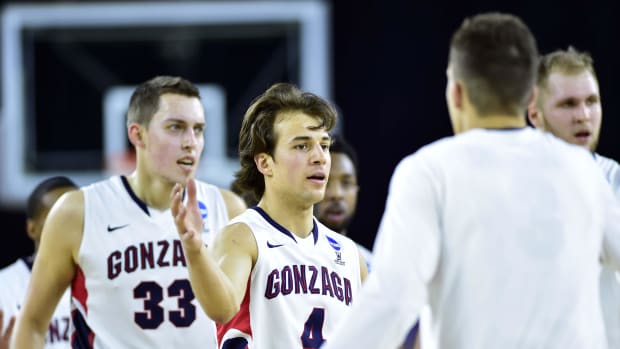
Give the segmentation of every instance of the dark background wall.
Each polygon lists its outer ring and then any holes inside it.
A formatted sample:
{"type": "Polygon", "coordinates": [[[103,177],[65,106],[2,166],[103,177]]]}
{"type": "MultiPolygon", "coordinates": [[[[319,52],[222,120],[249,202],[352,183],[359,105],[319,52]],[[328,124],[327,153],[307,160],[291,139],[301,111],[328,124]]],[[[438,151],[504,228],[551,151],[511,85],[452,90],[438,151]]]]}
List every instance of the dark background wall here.
{"type": "MultiPolygon", "coordinates": [[[[344,122],[344,134],[360,153],[360,193],[358,213],[350,229],[352,237],[367,246],[371,246],[383,211],[390,176],[398,161],[423,145],[451,134],[445,99],[445,72],[450,36],[465,17],[479,12],[494,11],[510,12],[519,16],[528,24],[537,38],[541,53],[572,45],[593,55],[599,76],[604,112],[604,119],[599,148],[600,153],[620,160],[620,140],[615,135],[620,129],[618,118],[620,104],[615,100],[613,86],[620,74],[616,66],[620,56],[615,46],[619,29],[610,3],[604,1],[547,3],[531,1],[498,2],[476,0],[450,4],[397,0],[356,1],[332,1],[332,38],[333,96],[342,111],[344,122]]],[[[24,216],[20,210],[0,208],[0,266],[4,266],[19,256],[30,252],[33,248],[24,233],[24,216]]]]}

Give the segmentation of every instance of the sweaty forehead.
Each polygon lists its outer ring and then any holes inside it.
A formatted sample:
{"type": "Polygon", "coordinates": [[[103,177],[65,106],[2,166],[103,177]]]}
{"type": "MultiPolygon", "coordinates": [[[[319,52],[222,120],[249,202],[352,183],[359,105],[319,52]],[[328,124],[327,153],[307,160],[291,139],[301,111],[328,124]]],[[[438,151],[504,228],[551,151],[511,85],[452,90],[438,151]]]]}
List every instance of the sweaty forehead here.
{"type": "Polygon", "coordinates": [[[549,75],[546,91],[549,97],[553,99],[584,98],[594,95],[598,96],[599,92],[598,83],[591,73],[585,71],[575,74],[568,74],[560,72],[554,72],[549,75]]]}
{"type": "Polygon", "coordinates": [[[162,121],[174,120],[189,123],[204,123],[205,120],[203,107],[201,101],[196,97],[192,97],[176,94],[167,93],[160,96],[158,109],[153,118],[162,121]]]}
{"type": "Polygon", "coordinates": [[[300,111],[286,111],[278,114],[274,124],[274,129],[279,138],[288,141],[300,136],[321,137],[330,137],[324,128],[318,128],[321,124],[321,120],[317,118],[304,113],[300,111]]]}

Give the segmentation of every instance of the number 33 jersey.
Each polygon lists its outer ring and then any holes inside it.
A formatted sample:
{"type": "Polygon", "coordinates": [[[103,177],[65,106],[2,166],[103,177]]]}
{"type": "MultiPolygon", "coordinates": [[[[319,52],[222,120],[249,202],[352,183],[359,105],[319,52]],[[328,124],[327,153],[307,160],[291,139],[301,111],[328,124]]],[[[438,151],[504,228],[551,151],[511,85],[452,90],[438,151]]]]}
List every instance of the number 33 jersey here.
{"type": "MultiPolygon", "coordinates": [[[[200,308],[191,288],[183,252],[170,210],[160,211],[147,206],[132,191],[125,177],[113,177],[84,188],[84,229],[78,257],[78,272],[72,284],[72,318],[74,325],[72,344],[74,348],[114,349],[119,348],[215,348],[215,325],[200,308]]],[[[203,235],[206,244],[215,233],[227,223],[228,219],[225,203],[218,188],[202,182],[197,182],[198,202],[203,221],[203,235]]]]}
{"type": "Polygon", "coordinates": [[[253,207],[230,221],[244,223],[251,229],[257,244],[258,256],[249,279],[246,293],[238,313],[226,324],[218,325],[218,344],[220,349],[304,349],[319,348],[324,341],[328,341],[336,324],[350,308],[358,295],[361,283],[358,249],[352,240],[330,230],[315,219],[312,233],[306,238],[299,238],[273,220],[265,211],[258,207],[253,207]]]}

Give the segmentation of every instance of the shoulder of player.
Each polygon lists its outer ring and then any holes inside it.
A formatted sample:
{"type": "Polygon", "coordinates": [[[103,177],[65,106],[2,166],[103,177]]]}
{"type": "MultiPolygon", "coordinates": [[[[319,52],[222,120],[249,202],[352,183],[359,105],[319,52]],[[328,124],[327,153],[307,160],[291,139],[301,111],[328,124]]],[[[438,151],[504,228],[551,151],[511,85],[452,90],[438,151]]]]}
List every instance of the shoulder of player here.
{"type": "Polygon", "coordinates": [[[463,139],[452,136],[450,137],[445,137],[423,146],[413,153],[402,158],[397,167],[403,170],[420,166],[427,166],[431,164],[452,159],[456,151],[460,151],[462,148],[463,139]]]}
{"type": "Polygon", "coordinates": [[[249,252],[256,250],[256,241],[252,232],[249,226],[242,222],[235,222],[224,227],[215,237],[213,244],[217,249],[222,248],[226,249],[231,248],[240,248],[249,252]]]}
{"type": "Polygon", "coordinates": [[[43,233],[54,236],[50,240],[57,240],[56,244],[61,244],[62,241],[71,243],[72,248],[79,246],[82,235],[84,220],[84,193],[80,190],[75,190],[63,194],[59,200],[53,206],[47,218],[43,233]]]}
{"type": "Polygon", "coordinates": [[[620,164],[615,160],[611,158],[601,155],[597,153],[593,153],[594,157],[596,161],[601,167],[608,168],[609,170],[613,170],[617,171],[620,167],[620,164]]]}
{"type": "Polygon", "coordinates": [[[56,216],[61,216],[62,218],[81,219],[83,218],[84,210],[84,193],[80,190],[74,190],[66,193],[62,195],[54,205],[50,213],[56,216]]]}

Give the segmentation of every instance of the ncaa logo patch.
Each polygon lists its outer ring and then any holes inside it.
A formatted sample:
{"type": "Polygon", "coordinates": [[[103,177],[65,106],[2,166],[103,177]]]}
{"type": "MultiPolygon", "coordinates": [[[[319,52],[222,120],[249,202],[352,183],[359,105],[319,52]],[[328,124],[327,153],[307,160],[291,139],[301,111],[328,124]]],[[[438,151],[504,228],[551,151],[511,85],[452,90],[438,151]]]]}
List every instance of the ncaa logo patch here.
{"type": "Polygon", "coordinates": [[[201,216],[201,217],[203,220],[207,218],[208,214],[207,208],[205,204],[201,201],[198,201],[198,205],[201,216]]]}
{"type": "Polygon", "coordinates": [[[340,244],[334,239],[328,236],[326,236],[326,238],[331,246],[334,250],[339,251],[341,248],[340,244]]]}
{"type": "Polygon", "coordinates": [[[207,223],[206,219],[208,215],[208,212],[207,207],[205,203],[201,201],[198,201],[198,205],[202,220],[202,226],[203,234],[207,234],[210,233],[210,230],[207,223]]]}

